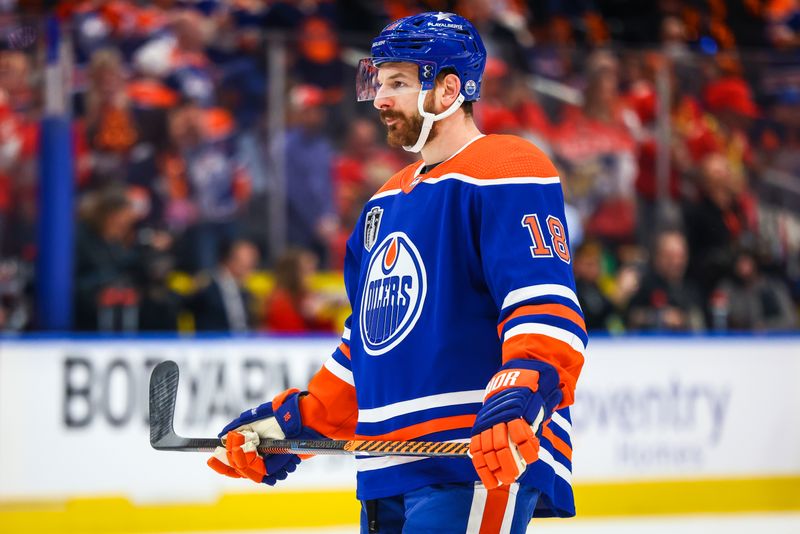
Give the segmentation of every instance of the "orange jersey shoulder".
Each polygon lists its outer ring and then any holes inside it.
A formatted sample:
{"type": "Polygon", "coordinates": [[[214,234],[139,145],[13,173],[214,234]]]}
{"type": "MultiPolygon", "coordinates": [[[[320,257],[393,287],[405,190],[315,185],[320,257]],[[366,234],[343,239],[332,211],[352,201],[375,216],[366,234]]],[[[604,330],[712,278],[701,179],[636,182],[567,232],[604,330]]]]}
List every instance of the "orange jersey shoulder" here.
{"type": "Polygon", "coordinates": [[[515,135],[488,135],[475,141],[453,157],[435,168],[430,174],[431,177],[438,177],[450,173],[459,173],[473,178],[486,180],[521,177],[530,178],[558,178],[558,171],[545,153],[529,141],[515,135]]]}

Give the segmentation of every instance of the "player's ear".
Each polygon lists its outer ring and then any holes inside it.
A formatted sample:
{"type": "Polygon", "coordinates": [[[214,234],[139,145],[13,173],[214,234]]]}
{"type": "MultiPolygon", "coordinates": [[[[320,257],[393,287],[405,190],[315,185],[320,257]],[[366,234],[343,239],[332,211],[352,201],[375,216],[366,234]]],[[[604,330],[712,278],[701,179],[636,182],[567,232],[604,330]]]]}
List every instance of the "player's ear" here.
{"type": "Polygon", "coordinates": [[[448,74],[441,80],[441,87],[442,91],[440,97],[443,108],[446,109],[450,107],[459,95],[461,87],[460,78],[454,74],[448,74]]]}

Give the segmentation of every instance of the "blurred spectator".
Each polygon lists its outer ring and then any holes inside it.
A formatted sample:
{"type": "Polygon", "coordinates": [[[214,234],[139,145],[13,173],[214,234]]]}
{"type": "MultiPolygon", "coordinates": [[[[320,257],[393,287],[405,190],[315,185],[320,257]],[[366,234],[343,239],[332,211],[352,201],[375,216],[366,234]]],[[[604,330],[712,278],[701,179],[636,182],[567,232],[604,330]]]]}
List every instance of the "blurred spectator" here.
{"type": "Polygon", "coordinates": [[[126,88],[124,68],[120,53],[111,47],[97,51],[91,58],[89,69],[89,85],[85,98],[85,127],[88,145],[92,152],[90,158],[90,179],[92,187],[99,187],[126,182],[130,162],[128,157],[133,147],[138,141],[137,125],[133,116],[126,88]]]}
{"type": "Polygon", "coordinates": [[[506,133],[524,136],[549,153],[548,137],[550,133],[549,119],[540,105],[533,97],[523,78],[511,72],[507,64],[499,58],[488,57],[481,86],[481,104],[475,107],[475,120],[479,127],[485,134],[506,133]]]}
{"type": "Polygon", "coordinates": [[[716,153],[707,156],[702,163],[700,181],[700,200],[686,205],[684,210],[685,226],[689,242],[690,257],[689,276],[701,287],[709,291],[716,285],[732,263],[734,251],[740,243],[749,237],[749,225],[736,195],[730,163],[724,155],[716,153]]]}
{"type": "Polygon", "coordinates": [[[288,209],[288,241],[291,246],[310,249],[320,258],[323,266],[328,267],[330,245],[336,235],[338,224],[334,202],[332,171],[334,152],[332,144],[323,132],[327,114],[323,105],[324,99],[322,91],[314,86],[301,85],[292,88],[289,97],[290,120],[284,143],[274,140],[271,149],[273,153],[278,150],[285,150],[286,172],[286,190],[288,209]]]}
{"type": "Polygon", "coordinates": [[[688,250],[686,240],[682,233],[675,231],[664,231],[656,238],[652,266],[643,277],[640,288],[631,300],[627,314],[628,327],[633,330],[678,331],[698,331],[704,329],[703,301],[691,281],[687,280],[685,275],[688,258],[688,250]]]}
{"type": "Polygon", "coordinates": [[[324,102],[328,104],[338,103],[343,97],[344,67],[341,59],[337,33],[330,21],[321,16],[311,15],[303,21],[299,30],[298,55],[294,67],[298,81],[303,85],[311,85],[322,90],[324,102]]]}
{"type": "Polygon", "coordinates": [[[33,259],[34,251],[36,203],[36,189],[38,162],[39,128],[35,106],[36,102],[29,57],[20,51],[2,50],[0,54],[0,255],[17,256],[29,261],[33,259]]]}
{"type": "Polygon", "coordinates": [[[333,331],[334,324],[331,312],[332,304],[339,303],[311,290],[310,281],[317,269],[317,258],[309,251],[297,249],[287,251],[279,260],[274,268],[275,286],[265,303],[263,327],[268,331],[284,333],[325,332],[333,331]]]}
{"type": "Polygon", "coordinates": [[[38,103],[36,90],[31,82],[32,71],[29,57],[23,51],[13,50],[1,50],[0,55],[0,85],[6,93],[11,107],[15,112],[32,112],[38,103]]]}
{"type": "Polygon", "coordinates": [[[575,250],[574,263],[574,273],[577,293],[584,315],[586,328],[590,331],[595,330],[605,331],[617,328],[621,322],[620,318],[613,303],[603,292],[600,287],[600,281],[602,273],[602,249],[598,243],[592,242],[585,242],[575,250]]]}
{"type": "Polygon", "coordinates": [[[194,10],[182,10],[173,15],[169,33],[148,42],[135,52],[134,63],[138,71],[145,76],[162,80],[170,87],[179,93],[186,100],[203,107],[209,107],[215,104],[214,68],[205,51],[205,47],[212,34],[212,22],[194,10]]]}
{"type": "Polygon", "coordinates": [[[766,8],[766,13],[768,37],[772,44],[780,49],[796,49],[800,44],[800,3],[796,0],[768,0],[766,8]]]}
{"type": "Polygon", "coordinates": [[[170,130],[172,142],[172,150],[165,159],[165,170],[169,193],[167,222],[175,230],[187,229],[184,245],[189,247],[182,267],[194,272],[213,267],[218,260],[217,253],[222,243],[236,238],[239,233],[238,216],[250,193],[250,180],[242,161],[239,157],[233,120],[229,113],[218,108],[205,109],[189,104],[175,110],[170,117],[170,130]]]}
{"type": "Polygon", "coordinates": [[[761,272],[756,255],[743,249],[735,256],[732,275],[722,281],[712,295],[709,305],[714,328],[744,331],[786,331],[797,327],[797,317],[788,288],[782,281],[761,272]]]}
{"type": "Polygon", "coordinates": [[[251,329],[255,322],[252,296],[245,286],[246,279],[254,272],[259,260],[259,251],[252,242],[241,239],[224,244],[220,255],[221,260],[216,269],[200,283],[200,289],[188,300],[188,306],[194,315],[196,332],[216,331],[221,332],[245,332],[251,329]]]}
{"type": "Polygon", "coordinates": [[[77,229],[75,268],[75,327],[79,330],[116,330],[120,329],[135,330],[137,313],[136,306],[138,297],[136,290],[140,276],[142,259],[134,243],[134,228],[136,216],[133,206],[124,193],[118,190],[111,190],[96,193],[84,200],[84,217],[77,229]]]}
{"type": "MultiPolygon", "coordinates": [[[[333,175],[336,191],[336,202],[338,214],[343,217],[355,207],[360,211],[363,206],[360,201],[363,192],[367,191],[371,195],[381,187],[388,178],[408,163],[398,152],[388,149],[385,144],[379,141],[379,129],[374,121],[364,118],[357,118],[352,120],[348,127],[342,150],[335,156],[333,164],[333,175]]],[[[348,233],[352,228],[345,229],[348,233]]]]}
{"type": "Polygon", "coordinates": [[[178,328],[178,322],[183,303],[182,298],[169,288],[168,281],[169,274],[173,271],[175,262],[171,255],[161,252],[154,252],[144,260],[143,284],[139,309],[139,331],[150,331],[175,332],[178,328]]]}
{"type": "Polygon", "coordinates": [[[0,262],[0,332],[22,332],[30,326],[32,316],[31,295],[33,276],[33,268],[25,262],[16,260],[5,260],[0,262]]]}
{"type": "MultiPolygon", "coordinates": [[[[708,108],[714,115],[717,123],[713,133],[713,144],[711,148],[728,156],[736,185],[740,190],[746,186],[748,177],[746,172],[757,163],[748,133],[754,120],[760,118],[760,112],[753,98],[752,92],[746,81],[737,74],[727,74],[711,82],[705,87],[703,97],[708,108]]],[[[737,64],[726,68],[740,68],[737,64]]]]}
{"type": "Polygon", "coordinates": [[[568,107],[562,122],[553,129],[552,140],[556,163],[563,174],[564,186],[569,192],[571,202],[579,211],[584,220],[587,233],[611,242],[627,242],[632,240],[635,224],[635,200],[634,181],[636,173],[636,143],[632,131],[638,124],[638,119],[619,97],[617,63],[613,57],[604,52],[594,55],[583,107],[568,107]]]}
{"type": "Polygon", "coordinates": [[[534,43],[533,37],[530,33],[523,12],[515,7],[513,2],[498,2],[490,0],[460,0],[458,13],[470,20],[478,30],[486,47],[488,55],[502,59],[506,63],[516,65],[528,73],[528,50],[532,48],[534,43]]]}

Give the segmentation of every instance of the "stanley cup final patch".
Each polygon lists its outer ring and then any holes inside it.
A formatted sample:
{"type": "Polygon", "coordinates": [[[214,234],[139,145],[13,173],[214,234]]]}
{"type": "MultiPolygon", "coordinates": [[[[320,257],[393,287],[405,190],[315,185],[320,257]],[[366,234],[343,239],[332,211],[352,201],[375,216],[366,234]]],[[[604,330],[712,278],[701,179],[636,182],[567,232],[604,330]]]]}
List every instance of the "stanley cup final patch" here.
{"type": "Polygon", "coordinates": [[[382,217],[384,210],[376,205],[366,214],[364,233],[364,244],[365,248],[369,253],[376,242],[382,217]]]}

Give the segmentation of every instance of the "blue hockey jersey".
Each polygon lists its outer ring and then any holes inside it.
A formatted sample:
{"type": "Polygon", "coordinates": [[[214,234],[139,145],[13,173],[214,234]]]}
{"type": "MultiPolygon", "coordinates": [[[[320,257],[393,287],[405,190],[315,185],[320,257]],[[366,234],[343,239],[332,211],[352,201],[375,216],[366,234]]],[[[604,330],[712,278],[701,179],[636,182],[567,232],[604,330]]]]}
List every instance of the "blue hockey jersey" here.
{"type": "MultiPolygon", "coordinates": [[[[539,460],[528,466],[519,483],[537,487],[543,493],[535,515],[574,516],[571,482],[571,425],[569,411],[588,339],[574,286],[562,191],[556,169],[538,148],[517,136],[480,136],[425,174],[423,161],[410,165],[395,175],[367,203],[346,248],[345,281],[352,310],[339,346],[312,380],[300,405],[304,423],[330,438],[452,441],[467,442],[488,382],[504,362],[519,358],[535,359],[551,366],[558,374],[563,401],[543,427],[539,460]]],[[[469,459],[375,457],[357,459],[359,500],[396,495],[431,484],[479,480],[469,459]]]]}

